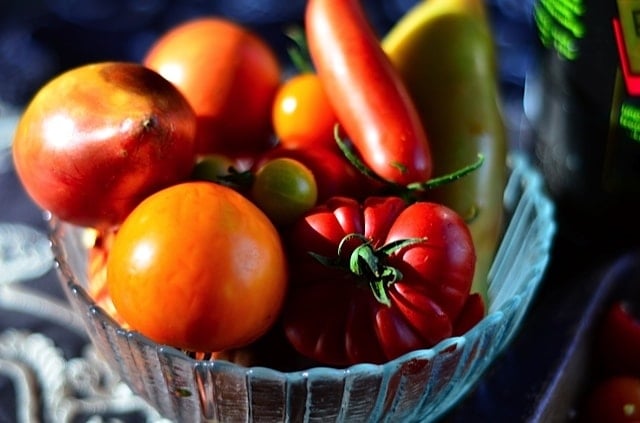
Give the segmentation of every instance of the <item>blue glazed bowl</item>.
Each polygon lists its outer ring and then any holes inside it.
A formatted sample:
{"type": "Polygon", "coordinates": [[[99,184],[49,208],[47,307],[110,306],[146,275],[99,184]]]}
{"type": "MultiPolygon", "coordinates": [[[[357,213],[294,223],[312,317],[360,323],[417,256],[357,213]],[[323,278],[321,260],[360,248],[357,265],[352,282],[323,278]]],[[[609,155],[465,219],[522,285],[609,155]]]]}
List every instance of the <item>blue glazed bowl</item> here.
{"type": "Polygon", "coordinates": [[[556,226],[553,215],[553,205],[544,191],[543,179],[536,169],[520,154],[509,157],[511,174],[503,197],[508,224],[489,274],[488,313],[484,319],[463,336],[446,339],[433,348],[414,351],[382,365],[361,364],[342,369],[318,367],[292,372],[285,372],[263,367],[246,367],[222,360],[197,360],[176,349],[155,343],[138,333],[125,330],[94,302],[87,292],[87,248],[83,240],[83,230],[53,218],[50,222],[52,246],[62,287],[75,311],[82,317],[88,334],[98,351],[134,392],[146,400],[166,418],[187,422],[299,421],[380,422],[416,421],[425,422],[436,420],[457,403],[475,384],[517,332],[546,270],[556,226]]]}

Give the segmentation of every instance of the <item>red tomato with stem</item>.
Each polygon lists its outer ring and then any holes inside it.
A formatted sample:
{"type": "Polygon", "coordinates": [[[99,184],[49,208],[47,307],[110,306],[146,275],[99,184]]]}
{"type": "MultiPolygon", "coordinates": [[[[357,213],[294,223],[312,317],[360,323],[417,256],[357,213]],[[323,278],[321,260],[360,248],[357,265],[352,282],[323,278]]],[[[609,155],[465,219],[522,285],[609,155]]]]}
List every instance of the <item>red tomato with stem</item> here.
{"type": "Polygon", "coordinates": [[[287,338],[301,354],[325,364],[339,366],[364,362],[381,363],[413,350],[430,347],[453,334],[458,326],[468,328],[482,317],[483,310],[472,319],[471,310],[477,310],[477,298],[469,295],[476,259],[474,248],[467,225],[455,212],[439,204],[423,202],[409,204],[397,197],[369,197],[362,203],[343,197],[334,197],[305,215],[293,228],[288,243],[291,266],[291,288],[283,318],[287,338]],[[465,319],[465,324],[457,325],[458,318],[465,319]],[[475,304],[467,308],[471,297],[475,304]]]}

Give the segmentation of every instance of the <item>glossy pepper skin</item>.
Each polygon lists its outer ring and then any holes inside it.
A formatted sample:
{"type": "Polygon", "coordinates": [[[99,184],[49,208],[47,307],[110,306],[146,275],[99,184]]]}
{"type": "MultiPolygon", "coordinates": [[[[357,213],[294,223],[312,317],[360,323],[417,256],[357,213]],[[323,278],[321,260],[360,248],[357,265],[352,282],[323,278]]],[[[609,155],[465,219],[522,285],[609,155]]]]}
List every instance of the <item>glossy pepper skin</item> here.
{"type": "Polygon", "coordinates": [[[395,184],[406,185],[413,182],[422,182],[430,179],[432,172],[431,153],[426,133],[405,86],[384,52],[376,35],[366,17],[359,0],[309,0],[305,12],[305,27],[310,55],[314,66],[340,123],[365,165],[382,178],[395,184]]]}
{"type": "Polygon", "coordinates": [[[433,156],[434,177],[452,172],[474,162],[479,154],[484,155],[484,162],[479,169],[452,183],[446,184],[430,192],[428,198],[432,201],[443,203],[458,212],[469,224],[477,254],[476,272],[472,289],[486,297],[488,271],[496,251],[503,228],[503,195],[507,177],[506,158],[508,143],[500,105],[495,47],[482,0],[429,0],[416,5],[383,39],[383,47],[403,79],[415,103],[424,126],[428,133],[433,156]]]}

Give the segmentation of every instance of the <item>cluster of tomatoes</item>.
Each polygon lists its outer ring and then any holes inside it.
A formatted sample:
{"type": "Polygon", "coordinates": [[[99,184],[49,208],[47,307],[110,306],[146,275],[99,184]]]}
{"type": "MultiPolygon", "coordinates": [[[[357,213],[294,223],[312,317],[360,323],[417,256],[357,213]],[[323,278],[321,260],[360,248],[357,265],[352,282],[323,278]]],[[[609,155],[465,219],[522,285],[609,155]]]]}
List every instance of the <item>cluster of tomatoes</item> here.
{"type": "Polygon", "coordinates": [[[414,349],[430,347],[449,336],[464,333],[484,316],[484,303],[479,295],[470,293],[476,255],[467,223],[447,206],[428,201],[431,161],[428,140],[401,82],[388,62],[357,1],[312,0],[306,8],[306,34],[313,69],[283,79],[280,63],[268,44],[244,27],[220,18],[203,18],[182,24],[158,39],[142,63],[97,63],[70,70],[46,84],[25,110],[14,139],[14,161],[23,185],[36,203],[66,221],[93,229],[97,235],[91,255],[93,290],[98,300],[113,301],[116,318],[155,341],[193,352],[229,351],[253,344],[272,330],[279,330],[297,353],[320,363],[339,366],[362,362],[382,363],[414,349]]]}

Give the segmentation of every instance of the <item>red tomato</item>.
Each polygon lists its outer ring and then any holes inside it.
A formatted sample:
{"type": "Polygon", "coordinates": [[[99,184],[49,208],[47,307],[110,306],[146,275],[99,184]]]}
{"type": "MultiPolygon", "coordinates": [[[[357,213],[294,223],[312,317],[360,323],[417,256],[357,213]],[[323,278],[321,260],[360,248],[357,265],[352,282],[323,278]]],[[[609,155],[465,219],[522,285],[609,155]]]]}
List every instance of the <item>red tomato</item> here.
{"type": "Polygon", "coordinates": [[[630,423],[640,421],[640,379],[635,377],[623,376],[615,376],[600,382],[588,396],[585,411],[586,422],[591,423],[630,423]]]}
{"type": "Polygon", "coordinates": [[[138,203],[153,192],[188,178],[194,165],[196,120],[192,109],[175,87],[155,72],[138,64],[108,62],[85,65],[65,72],[50,81],[40,89],[24,111],[14,136],[13,155],[16,170],[27,192],[38,205],[66,221],[83,226],[90,226],[102,229],[119,224],[138,203]]]}
{"type": "Polygon", "coordinates": [[[280,144],[288,148],[324,148],[337,149],[334,133],[334,128],[337,123],[337,118],[329,101],[320,80],[316,74],[310,73],[302,73],[294,76],[283,83],[279,89],[274,102],[272,115],[274,130],[280,144]]]}
{"type": "Polygon", "coordinates": [[[466,310],[475,266],[475,251],[466,223],[455,212],[439,204],[423,202],[409,204],[397,197],[370,197],[362,203],[344,197],[335,197],[310,212],[293,227],[288,246],[291,256],[291,288],[283,319],[286,337],[301,354],[328,365],[346,365],[363,362],[381,363],[415,349],[430,347],[453,334],[459,317],[465,320],[461,327],[469,327],[469,314],[466,310]]]}
{"type": "Polygon", "coordinates": [[[177,86],[192,106],[198,118],[198,153],[221,153],[235,156],[255,153],[268,147],[271,142],[272,127],[271,122],[271,109],[276,92],[280,84],[280,65],[273,49],[254,33],[238,24],[224,19],[205,17],[186,22],[177,26],[158,39],[150,49],[143,61],[145,65],[158,72],[177,86]]]}
{"type": "Polygon", "coordinates": [[[402,185],[430,180],[432,172],[432,160],[430,146],[419,116],[407,89],[398,73],[383,50],[358,0],[308,0],[305,14],[305,26],[310,56],[340,123],[365,163],[370,169],[384,179],[402,185]]]}

